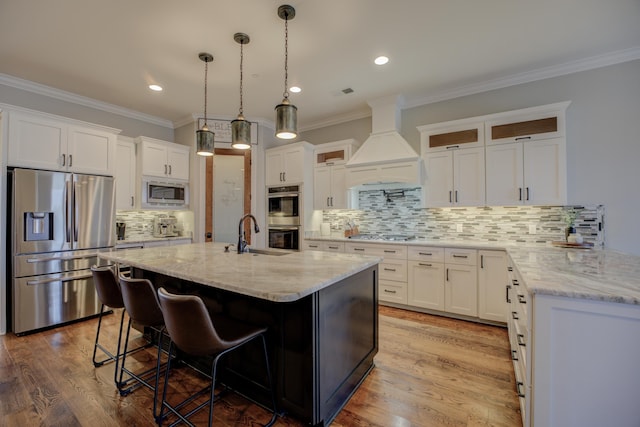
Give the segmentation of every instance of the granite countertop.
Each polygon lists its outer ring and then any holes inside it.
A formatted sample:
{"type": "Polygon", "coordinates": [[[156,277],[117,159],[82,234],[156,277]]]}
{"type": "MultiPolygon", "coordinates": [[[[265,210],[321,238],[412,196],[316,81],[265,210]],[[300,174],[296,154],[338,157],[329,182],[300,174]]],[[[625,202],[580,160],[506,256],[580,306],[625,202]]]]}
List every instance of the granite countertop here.
{"type": "Polygon", "coordinates": [[[314,251],[288,252],[282,256],[247,253],[239,255],[231,247],[231,252],[224,252],[225,243],[196,243],[174,246],[165,246],[141,249],[129,249],[100,253],[98,257],[114,262],[121,263],[178,278],[262,299],[278,302],[291,302],[302,298],[379,263],[382,258],[353,254],[318,252],[314,251]]]}
{"type": "Polygon", "coordinates": [[[121,240],[116,240],[116,247],[120,245],[141,244],[146,242],[167,241],[172,240],[193,239],[189,236],[171,236],[169,237],[144,237],[128,238],[121,240]]]}
{"type": "Polygon", "coordinates": [[[317,240],[419,246],[429,246],[491,250],[504,250],[508,253],[521,276],[528,291],[532,294],[541,294],[640,305],[640,257],[606,249],[596,248],[589,249],[561,248],[543,244],[528,244],[500,241],[459,241],[423,240],[417,239],[406,241],[362,240],[337,237],[330,237],[311,238],[307,240],[317,240]]]}

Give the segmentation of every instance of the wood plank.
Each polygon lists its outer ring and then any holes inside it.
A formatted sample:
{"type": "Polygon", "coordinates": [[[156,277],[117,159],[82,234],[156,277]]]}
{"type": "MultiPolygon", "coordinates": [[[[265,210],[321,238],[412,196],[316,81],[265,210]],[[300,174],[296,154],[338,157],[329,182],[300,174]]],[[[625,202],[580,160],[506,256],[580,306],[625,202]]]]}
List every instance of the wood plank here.
{"type": "MultiPolygon", "coordinates": [[[[520,426],[521,422],[518,400],[514,388],[514,378],[506,330],[502,328],[380,306],[380,350],[375,360],[376,366],[331,425],[336,427],[408,425],[420,426],[520,426]]],[[[113,382],[113,363],[94,369],[91,359],[97,318],[21,337],[10,334],[0,337],[0,415],[3,425],[156,426],[151,413],[153,395],[149,390],[140,388],[124,398],[119,395],[113,382]]],[[[229,391],[216,405],[214,424],[223,426],[262,425],[271,417],[266,410],[229,391]]],[[[206,379],[183,367],[172,372],[168,395],[177,400],[206,385],[206,379]]],[[[115,346],[120,312],[103,319],[103,343],[115,346]]],[[[139,368],[155,365],[155,350],[151,348],[128,359],[132,367],[139,368]]],[[[286,415],[278,419],[275,425],[302,427],[302,423],[286,415]]],[[[192,419],[198,425],[206,424],[208,414],[204,410],[192,419]]]]}

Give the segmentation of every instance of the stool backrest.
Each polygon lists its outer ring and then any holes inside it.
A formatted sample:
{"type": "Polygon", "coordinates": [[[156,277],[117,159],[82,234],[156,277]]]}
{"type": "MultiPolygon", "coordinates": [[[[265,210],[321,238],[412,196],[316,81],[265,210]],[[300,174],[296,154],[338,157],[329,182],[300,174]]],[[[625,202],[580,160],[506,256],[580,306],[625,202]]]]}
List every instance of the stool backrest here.
{"type": "Polygon", "coordinates": [[[99,299],[102,304],[111,308],[123,308],[124,304],[120,288],[114,271],[113,266],[91,266],[93,281],[99,299]]]}
{"type": "Polygon", "coordinates": [[[193,295],[183,295],[171,294],[161,287],[157,290],[161,308],[164,315],[166,329],[171,339],[180,350],[195,356],[202,356],[213,355],[227,349],[231,346],[220,338],[212,322],[208,311],[200,297],[193,295]]]}
{"type": "Polygon", "coordinates": [[[143,326],[160,326],[164,324],[164,320],[162,312],[160,308],[157,295],[153,285],[148,279],[136,279],[120,276],[120,286],[125,308],[131,319],[143,326]]]}

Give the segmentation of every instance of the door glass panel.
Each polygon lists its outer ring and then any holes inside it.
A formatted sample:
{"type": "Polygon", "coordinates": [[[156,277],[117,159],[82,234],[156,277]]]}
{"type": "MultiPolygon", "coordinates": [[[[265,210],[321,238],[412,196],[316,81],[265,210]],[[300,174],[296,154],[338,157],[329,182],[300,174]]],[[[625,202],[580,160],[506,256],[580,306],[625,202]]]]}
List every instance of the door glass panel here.
{"type": "Polygon", "coordinates": [[[220,155],[216,154],[213,159],[214,161],[214,210],[213,214],[214,222],[214,240],[218,242],[223,242],[236,243],[238,239],[238,223],[244,212],[244,157],[235,155],[220,155]]]}

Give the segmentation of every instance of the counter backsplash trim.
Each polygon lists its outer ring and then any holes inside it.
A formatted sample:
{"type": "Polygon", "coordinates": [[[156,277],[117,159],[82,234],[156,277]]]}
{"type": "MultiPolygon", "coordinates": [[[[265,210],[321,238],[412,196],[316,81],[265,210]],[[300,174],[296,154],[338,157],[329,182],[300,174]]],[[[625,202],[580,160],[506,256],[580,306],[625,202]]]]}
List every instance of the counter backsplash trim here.
{"type": "Polygon", "coordinates": [[[420,208],[421,188],[404,189],[404,197],[387,199],[380,190],[359,191],[359,210],[323,210],[323,223],[329,223],[332,232],[343,233],[345,221],[352,221],[358,224],[361,233],[413,234],[420,239],[456,241],[507,241],[540,244],[564,240],[566,227],[563,212],[572,207],[580,213],[575,221],[576,231],[583,235],[584,241],[599,246],[604,246],[604,205],[582,206],[531,206],[509,207],[420,208]],[[534,227],[536,234],[530,233],[534,227]]]}

